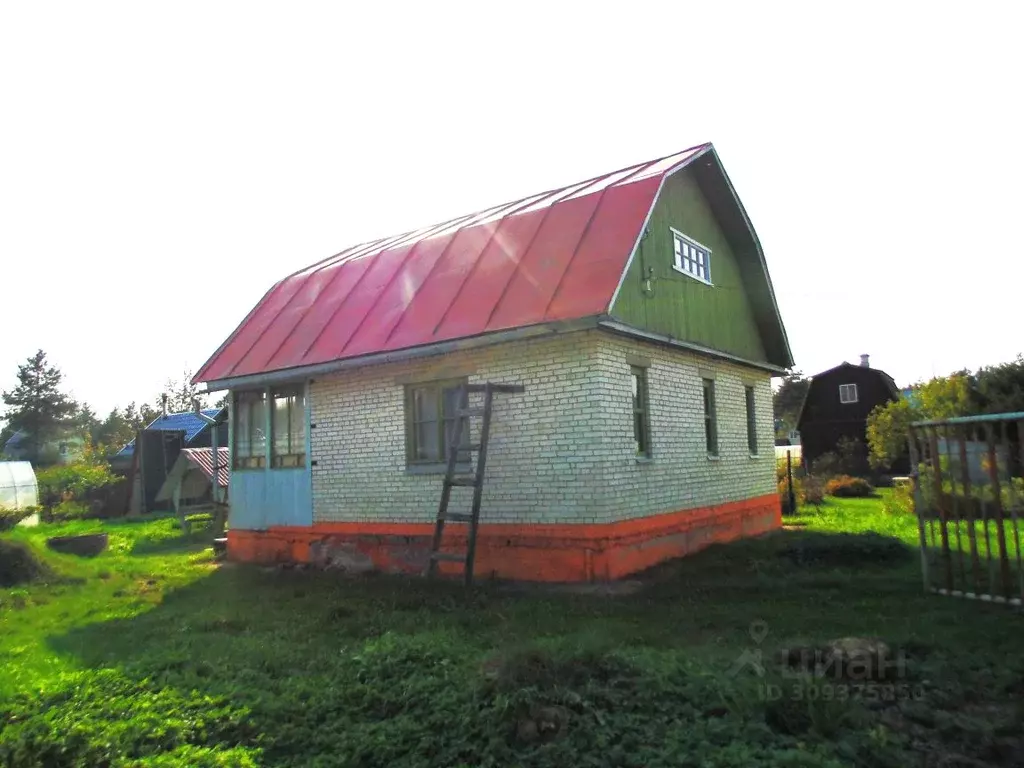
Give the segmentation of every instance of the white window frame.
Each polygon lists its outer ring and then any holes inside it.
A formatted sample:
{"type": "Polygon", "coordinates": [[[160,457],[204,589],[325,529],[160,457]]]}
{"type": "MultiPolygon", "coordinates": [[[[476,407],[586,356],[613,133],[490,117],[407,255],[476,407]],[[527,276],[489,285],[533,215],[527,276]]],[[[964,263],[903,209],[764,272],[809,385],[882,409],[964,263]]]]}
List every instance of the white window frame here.
{"type": "Polygon", "coordinates": [[[854,404],[859,402],[859,395],[856,383],[851,383],[849,384],[843,384],[839,385],[839,395],[841,404],[854,404]]]}
{"type": "Polygon", "coordinates": [[[713,286],[711,271],[712,250],[708,247],[679,231],[670,227],[673,237],[673,269],[678,272],[690,278],[709,286],[713,286]],[[705,277],[684,268],[681,250],[681,245],[685,245],[704,253],[704,267],[705,277]]]}

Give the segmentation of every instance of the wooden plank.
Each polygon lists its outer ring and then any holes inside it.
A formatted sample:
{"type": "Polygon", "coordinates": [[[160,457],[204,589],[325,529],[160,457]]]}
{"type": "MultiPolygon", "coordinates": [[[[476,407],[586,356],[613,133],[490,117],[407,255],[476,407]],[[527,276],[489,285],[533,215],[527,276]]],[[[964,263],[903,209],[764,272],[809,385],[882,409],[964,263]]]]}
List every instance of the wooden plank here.
{"type": "MultiPolygon", "coordinates": [[[[428,561],[426,576],[431,577],[437,574],[436,559],[432,556],[437,554],[440,549],[445,525],[445,516],[450,502],[451,490],[457,464],[458,454],[457,446],[461,443],[462,430],[466,420],[457,417],[451,436],[451,441],[448,446],[448,454],[445,475],[431,547],[431,557],[428,561]]],[[[459,405],[466,406],[468,396],[465,390],[465,383],[463,383],[460,394],[459,405]]]]}
{"type": "Polygon", "coordinates": [[[996,536],[999,552],[999,570],[1003,596],[1009,599],[1011,592],[1011,583],[1001,489],[1001,483],[999,474],[998,455],[996,436],[996,428],[994,424],[985,426],[988,448],[990,481],[993,489],[996,536]]]}
{"type": "Polygon", "coordinates": [[[915,506],[915,510],[918,521],[923,583],[926,591],[930,589],[928,551],[928,547],[924,522],[924,514],[928,511],[924,509],[920,487],[918,446],[917,437],[915,428],[911,427],[908,443],[911,464],[912,492],[915,506]]]}
{"type": "Polygon", "coordinates": [[[465,574],[465,583],[467,587],[472,585],[477,533],[488,450],[488,445],[493,406],[493,390],[488,384],[484,394],[483,420],[481,425],[480,442],[481,448],[478,455],[477,467],[471,513],[472,519],[469,525],[469,530],[465,574]]]}
{"type": "MultiPolygon", "coordinates": [[[[1024,566],[1022,563],[1021,542],[1019,524],[1018,505],[1015,503],[1011,505],[1011,513],[1014,530],[1014,538],[1016,549],[1016,553],[1020,599],[1024,602],[1024,566]]],[[[1024,472],[1024,419],[1017,422],[1017,436],[1020,453],[1020,464],[1024,472]]],[[[1009,484],[1013,485],[1012,476],[1009,484]]]]}
{"type": "MultiPolygon", "coordinates": [[[[950,467],[951,503],[956,529],[956,543],[958,555],[957,562],[959,567],[960,583],[966,590],[967,582],[963,542],[961,531],[961,520],[960,505],[958,501],[955,473],[951,471],[950,467]]],[[[952,443],[949,425],[945,425],[943,432],[946,448],[947,461],[951,466],[951,459],[952,443]]]]}
{"type": "Polygon", "coordinates": [[[962,485],[963,489],[965,505],[968,511],[968,535],[971,552],[972,572],[974,583],[975,592],[980,592],[980,577],[981,567],[977,539],[975,507],[968,461],[967,447],[968,429],[961,425],[957,431],[960,437],[958,454],[960,459],[962,485]]]}
{"type": "Polygon", "coordinates": [[[941,465],[938,448],[938,437],[936,428],[931,428],[928,433],[938,508],[940,519],[940,527],[942,554],[945,568],[944,581],[947,589],[952,592],[954,588],[953,579],[954,572],[949,544],[948,526],[948,517],[942,500],[943,494],[941,465]]]}

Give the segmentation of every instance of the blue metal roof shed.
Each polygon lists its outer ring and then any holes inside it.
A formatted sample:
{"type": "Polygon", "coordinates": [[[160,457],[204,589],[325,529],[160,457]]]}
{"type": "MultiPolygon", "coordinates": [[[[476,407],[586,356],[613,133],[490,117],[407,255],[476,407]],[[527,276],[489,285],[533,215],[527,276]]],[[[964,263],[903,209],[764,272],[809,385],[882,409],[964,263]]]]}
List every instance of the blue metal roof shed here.
{"type": "MultiPolygon", "coordinates": [[[[145,429],[151,431],[184,431],[184,437],[186,445],[190,443],[208,427],[207,423],[194,412],[185,412],[162,415],[149,424],[145,429]]],[[[116,454],[117,457],[129,457],[134,453],[135,440],[133,439],[116,454]]],[[[212,418],[216,418],[222,409],[204,409],[202,413],[212,418]]]]}

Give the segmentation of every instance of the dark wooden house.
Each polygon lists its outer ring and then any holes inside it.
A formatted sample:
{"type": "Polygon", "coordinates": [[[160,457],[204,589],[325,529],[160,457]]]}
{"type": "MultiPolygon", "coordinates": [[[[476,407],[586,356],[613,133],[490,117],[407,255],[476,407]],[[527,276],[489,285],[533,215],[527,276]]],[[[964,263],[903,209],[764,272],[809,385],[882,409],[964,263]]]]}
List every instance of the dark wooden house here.
{"type": "MultiPolygon", "coordinates": [[[[842,441],[857,441],[858,445],[854,459],[866,471],[866,436],[867,418],[875,407],[900,398],[900,391],[891,377],[882,370],[870,367],[868,355],[862,355],[860,365],[854,365],[847,362],[813,376],[802,407],[798,422],[798,428],[801,438],[803,460],[813,471],[814,461],[829,451],[841,456],[842,441]]],[[[891,467],[892,472],[903,473],[908,470],[907,461],[902,458],[891,467]]]]}

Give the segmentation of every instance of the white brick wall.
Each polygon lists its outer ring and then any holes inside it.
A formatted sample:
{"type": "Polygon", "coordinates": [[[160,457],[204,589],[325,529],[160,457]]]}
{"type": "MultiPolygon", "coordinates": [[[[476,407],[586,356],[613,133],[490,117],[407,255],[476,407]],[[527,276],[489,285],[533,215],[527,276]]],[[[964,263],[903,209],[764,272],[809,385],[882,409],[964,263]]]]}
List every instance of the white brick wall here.
{"type": "MultiPolygon", "coordinates": [[[[314,522],[357,521],[390,522],[428,522],[434,519],[441,489],[441,475],[408,475],[405,465],[404,383],[467,375],[471,382],[522,383],[527,393],[496,397],[482,510],[483,522],[606,522],[753,497],[774,492],[774,461],[771,395],[768,374],[596,331],[587,331],[540,340],[517,342],[416,361],[375,366],[318,379],[311,386],[312,436],[314,522]],[[650,358],[649,379],[653,460],[637,463],[633,444],[630,355],[650,358]],[[718,404],[720,460],[708,460],[704,447],[701,370],[714,371],[718,404]],[[750,459],[747,449],[743,383],[755,384],[761,458],[750,459]]],[[[454,488],[452,510],[467,511],[473,489],[454,488]]]]}

